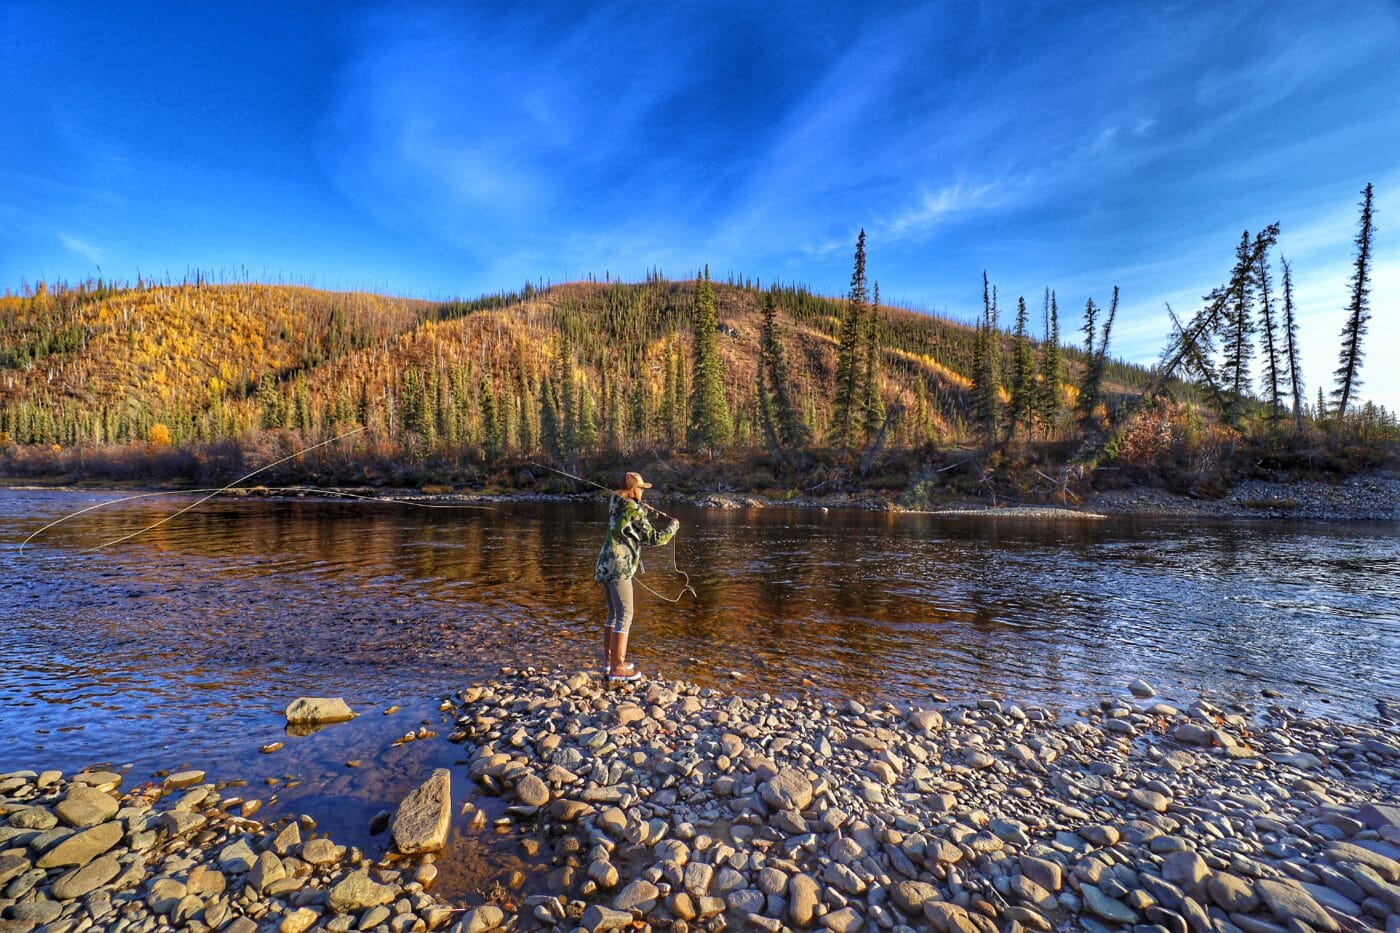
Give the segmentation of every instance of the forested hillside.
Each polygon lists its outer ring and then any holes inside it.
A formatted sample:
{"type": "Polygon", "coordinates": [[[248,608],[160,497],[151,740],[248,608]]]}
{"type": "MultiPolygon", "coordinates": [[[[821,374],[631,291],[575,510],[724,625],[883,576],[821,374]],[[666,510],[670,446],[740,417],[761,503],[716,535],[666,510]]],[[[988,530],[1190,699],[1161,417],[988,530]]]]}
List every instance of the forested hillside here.
{"type": "Polygon", "coordinates": [[[340,435],[349,437],[296,467],[311,480],[371,482],[476,481],[531,459],[598,467],[624,456],[686,454],[697,464],[761,467],[762,483],[732,471],[721,483],[801,486],[822,471],[838,486],[912,487],[937,474],[954,453],[972,466],[942,478],[978,490],[1065,497],[1071,471],[1080,479],[1103,465],[1198,493],[1219,488],[1237,463],[1352,467],[1372,464],[1393,450],[1395,419],[1382,410],[1308,407],[1295,380],[1286,265],[1284,305],[1270,300],[1267,255],[1278,230],[1273,226],[1241,244],[1232,276],[1187,323],[1177,319],[1158,368],[1122,364],[1109,354],[1119,295],[1063,312],[1054,291],[1006,302],[984,274],[982,306],[973,326],[883,304],[865,269],[864,233],[857,244],[850,291],[840,298],[816,295],[801,286],[710,280],[709,270],[681,282],[650,274],[643,283],[573,282],[460,301],[434,302],[276,285],[192,283],[39,287],[0,297],[0,470],[13,475],[217,479],[340,435]],[[1248,379],[1256,291],[1262,301],[1268,380],[1261,398],[1248,379]],[[1065,343],[1064,331],[1082,333],[1082,345],[1065,343]]]}
{"type": "MultiPolygon", "coordinates": [[[[122,289],[94,283],[0,298],[0,430],[8,443],[76,445],[145,441],[178,443],[244,437],[260,431],[291,430],[313,439],[362,425],[380,440],[401,443],[408,454],[469,448],[476,458],[505,453],[585,454],[599,450],[685,446],[689,412],[697,282],[654,279],[641,284],[572,283],[469,302],[435,303],[265,285],[145,285],[122,289]]],[[[977,333],[968,326],[900,309],[872,309],[873,380],[880,400],[905,406],[890,440],[894,447],[953,440],[966,433],[977,333]]],[[[788,390],[818,443],[830,432],[840,333],[847,302],[814,295],[798,286],[771,289],[791,384],[788,390]]],[[[717,349],[734,448],[763,444],[756,386],[763,301],[771,291],[742,283],[713,285],[717,310],[717,349]]],[[[1114,363],[1106,381],[1117,391],[1130,391],[1147,377],[1144,370],[1114,363]]],[[[1012,337],[1001,334],[1006,385],[1010,383],[1012,337]]],[[[1067,382],[1060,390],[1071,403],[1076,389],[1067,382]]]]}

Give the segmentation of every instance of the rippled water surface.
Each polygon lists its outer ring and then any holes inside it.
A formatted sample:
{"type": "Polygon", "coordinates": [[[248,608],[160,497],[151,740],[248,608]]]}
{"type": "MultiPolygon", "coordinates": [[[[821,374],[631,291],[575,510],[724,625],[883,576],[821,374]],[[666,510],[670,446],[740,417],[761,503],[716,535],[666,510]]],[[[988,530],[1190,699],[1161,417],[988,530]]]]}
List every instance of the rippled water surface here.
{"type": "MultiPolygon", "coordinates": [[[[244,777],[277,810],[309,812],[340,837],[373,848],[366,815],[393,803],[430,768],[459,760],[459,749],[441,740],[389,744],[420,725],[447,734],[439,703],[447,693],[506,664],[581,666],[598,662],[602,597],[591,576],[607,504],[516,504],[481,510],[429,510],[388,503],[217,499],[127,543],[89,553],[88,548],[145,526],[191,500],[172,497],[119,503],[56,527],[18,554],[19,542],[47,521],[122,494],[12,489],[0,491],[0,770],[130,763],[137,778],[188,763],[223,778],[244,777]],[[342,696],[366,716],[302,739],[283,735],[282,706],[304,694],[342,696]],[[288,747],[268,756],[257,748],[276,739],[288,747]]],[[[1368,716],[1377,699],[1400,696],[1400,536],[1396,525],[1288,525],[1146,521],[1036,522],[892,514],[768,510],[727,512],[674,509],[685,523],[674,552],[700,596],[671,605],[639,590],[633,657],[645,671],[704,682],[765,691],[816,689],[842,695],[909,700],[993,693],[1056,707],[1110,695],[1140,675],[1174,699],[1206,695],[1255,701],[1266,686],[1283,691],[1283,702],[1341,716],[1368,716]]],[[[649,552],[645,581],[669,596],[680,588],[669,548],[649,552]]]]}

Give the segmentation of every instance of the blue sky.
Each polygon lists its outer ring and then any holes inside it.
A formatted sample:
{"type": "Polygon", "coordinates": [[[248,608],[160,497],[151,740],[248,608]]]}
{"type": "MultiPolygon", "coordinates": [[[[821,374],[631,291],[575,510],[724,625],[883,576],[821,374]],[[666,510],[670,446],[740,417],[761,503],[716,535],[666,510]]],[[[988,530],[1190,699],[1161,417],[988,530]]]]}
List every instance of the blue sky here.
{"type": "Polygon", "coordinates": [[[43,278],[182,276],[187,269],[432,297],[463,295],[597,274],[639,279],[652,266],[679,277],[708,262],[716,272],[807,283],[829,294],[845,290],[856,230],[868,230],[871,273],[891,300],[967,319],[978,308],[983,267],[1008,300],[1056,287],[1071,330],[1085,299],[1123,288],[1114,351],[1132,360],[1154,360],[1168,330],[1164,302],[1185,313],[1227,275],[1241,230],[1281,221],[1280,253],[1294,266],[1308,393],[1332,383],[1361,187],[1376,183],[1377,235],[1364,396],[1400,409],[1400,374],[1385,358],[1400,342],[1400,5],[1393,3],[765,4],[102,4],[9,0],[0,18],[0,289],[43,278]]]}

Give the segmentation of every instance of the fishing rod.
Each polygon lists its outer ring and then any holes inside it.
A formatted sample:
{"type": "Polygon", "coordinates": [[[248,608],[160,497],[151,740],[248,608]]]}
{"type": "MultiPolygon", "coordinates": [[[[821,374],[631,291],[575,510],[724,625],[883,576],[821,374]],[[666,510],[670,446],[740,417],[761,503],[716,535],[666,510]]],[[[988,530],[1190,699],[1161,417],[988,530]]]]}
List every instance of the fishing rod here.
{"type": "MultiPolygon", "coordinates": [[[[669,603],[677,603],[688,592],[698,600],[698,594],[691,584],[689,575],[679,568],[676,556],[675,539],[671,538],[671,549],[673,572],[683,578],[683,587],[675,598],[671,598],[657,592],[639,579],[635,582],[653,595],[669,603]]],[[[618,492],[595,482],[565,471],[531,460],[525,460],[529,464],[547,470],[575,481],[589,485],[603,491],[612,497],[623,498],[618,492]]],[[[679,523],[679,519],[653,506],[638,500],[628,500],[636,503],[660,516],[679,523]]]]}
{"type": "MultiPolygon", "coordinates": [[[[309,493],[318,496],[363,500],[373,502],[431,509],[462,509],[494,511],[493,507],[473,504],[425,502],[407,499],[365,495],[338,490],[307,486],[255,487],[270,493],[309,493]]],[[[230,491],[227,487],[154,491],[106,500],[66,514],[34,531],[20,543],[17,554],[22,558],[26,546],[49,530],[84,514],[126,502],[169,496],[192,495],[208,493],[218,494],[230,491]]],[[[97,548],[79,550],[80,554],[97,548]]]]}
{"type": "MultiPolygon", "coordinates": [[[[267,470],[365,430],[364,426],[358,426],[353,429],[288,455],[241,476],[226,485],[212,489],[163,491],[140,494],[104,501],[65,515],[30,534],[19,546],[18,555],[23,556],[24,547],[40,535],[58,525],[84,514],[124,502],[169,495],[187,495],[193,493],[208,493],[194,502],[161,519],[133,532],[86,549],[82,553],[94,552],[130,540],[156,528],[232,489],[239,484],[267,470]]],[[[387,500],[345,492],[315,490],[339,497],[401,502],[417,507],[436,508],[461,508],[490,510],[490,507],[462,504],[419,503],[406,500],[387,500]]],[[[313,487],[275,487],[285,491],[312,491],[313,487]]]]}
{"type": "MultiPolygon", "coordinates": [[[[524,460],[528,464],[542,468],[584,484],[592,486],[614,497],[623,498],[618,491],[610,489],[603,485],[576,475],[532,460],[524,460]]],[[[665,512],[647,503],[636,500],[630,500],[662,517],[675,521],[679,520],[665,512]]]]}
{"type": "Polygon", "coordinates": [[[87,550],[91,552],[103,549],[130,540],[166,523],[193,509],[248,479],[276,466],[365,430],[361,425],[353,429],[265,465],[240,477],[156,522],[138,530],[103,543],[87,550]]]}

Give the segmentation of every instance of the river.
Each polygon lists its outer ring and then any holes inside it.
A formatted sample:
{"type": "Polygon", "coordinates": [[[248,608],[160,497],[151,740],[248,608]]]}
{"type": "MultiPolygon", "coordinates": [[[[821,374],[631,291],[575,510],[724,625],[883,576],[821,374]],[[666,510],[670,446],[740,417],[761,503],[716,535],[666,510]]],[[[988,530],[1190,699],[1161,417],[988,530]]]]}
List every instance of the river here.
{"type": "MultiPolygon", "coordinates": [[[[187,764],[220,779],[245,778],[270,812],[309,813],[338,839],[382,852],[384,836],[369,836],[369,815],[392,805],[431,768],[460,762],[463,750],[441,739],[392,744],[422,726],[446,736],[453,726],[437,709],[446,694],[505,666],[581,667],[599,662],[602,597],[591,577],[607,503],[510,503],[485,509],[422,509],[394,503],[308,499],[215,499],[125,543],[89,550],[169,515],[194,497],[139,499],[90,512],[47,531],[19,554],[20,541],[49,521],[124,493],[0,489],[0,769],[129,766],[128,786],[187,764]],[[284,736],[281,708],[298,695],[343,696],[362,716],[306,737],[284,736]],[[276,740],[287,747],[270,755],[258,749],[276,740]]],[[[1153,520],[1046,521],[806,510],[711,511],[675,507],[684,524],[675,547],[648,551],[644,580],[665,597],[678,594],[684,569],[699,596],[671,604],[639,591],[633,658],[645,672],[743,691],[815,691],[876,701],[917,702],[996,695],[1060,710],[1113,694],[1141,676],[1172,701],[1279,702],[1341,718],[1370,716],[1377,700],[1400,700],[1400,538],[1395,524],[1213,523],[1153,520]]],[[[453,850],[443,884],[469,886],[519,862],[518,850],[484,840],[453,850]]]]}

